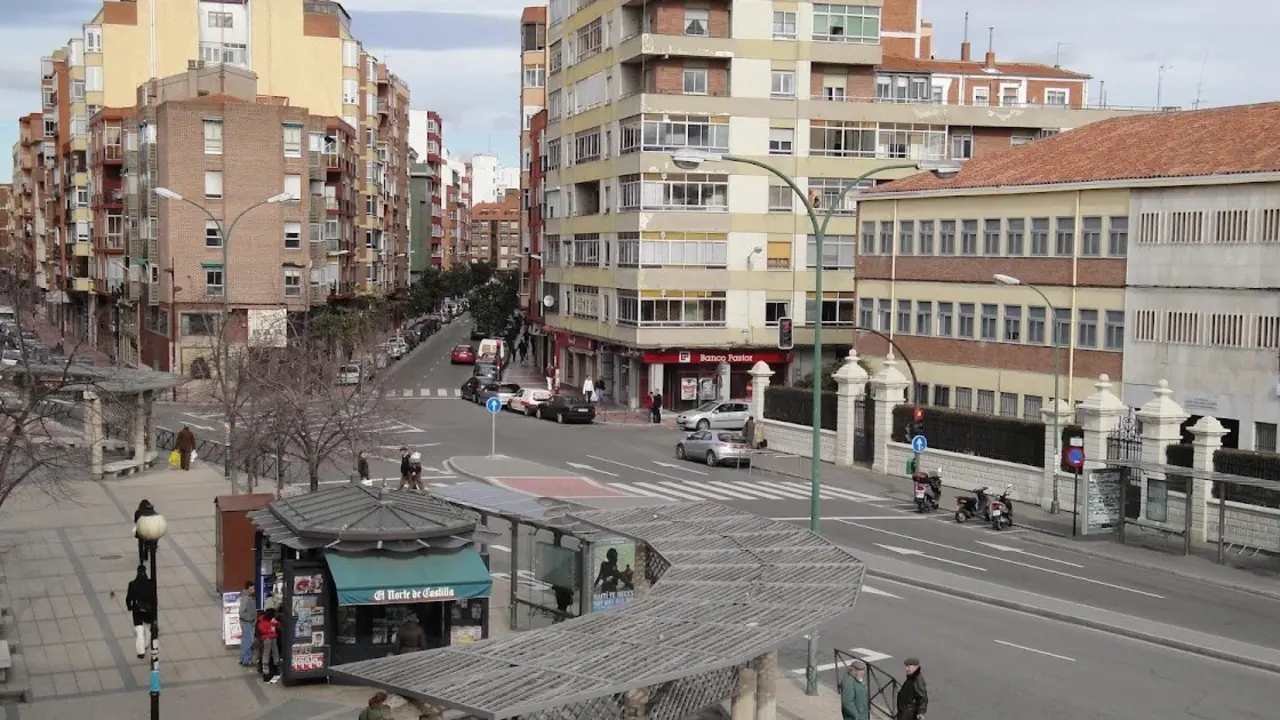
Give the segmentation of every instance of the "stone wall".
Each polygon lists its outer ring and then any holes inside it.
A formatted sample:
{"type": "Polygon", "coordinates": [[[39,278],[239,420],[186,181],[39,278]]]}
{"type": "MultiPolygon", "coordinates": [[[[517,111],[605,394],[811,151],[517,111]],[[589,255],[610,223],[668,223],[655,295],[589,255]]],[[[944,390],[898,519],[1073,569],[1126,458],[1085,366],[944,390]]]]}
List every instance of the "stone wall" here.
{"type": "MultiPolygon", "coordinates": [[[[1002,493],[1006,485],[1012,485],[1011,498],[1017,502],[1039,504],[1043,477],[1042,469],[982,457],[930,449],[920,456],[921,469],[927,471],[941,469],[944,487],[964,493],[986,485],[993,496],[1002,493]]],[[[909,445],[890,441],[884,445],[891,474],[905,474],[906,462],[914,456],[909,445]]],[[[1063,507],[1074,507],[1075,491],[1075,477],[1065,473],[1058,473],[1060,502],[1063,507]]]]}
{"type": "MultiPolygon", "coordinates": [[[[812,438],[810,427],[765,418],[762,422],[764,427],[764,436],[767,440],[769,451],[811,458],[812,438]]],[[[836,431],[823,429],[821,433],[821,459],[825,462],[835,462],[836,431]]]]}

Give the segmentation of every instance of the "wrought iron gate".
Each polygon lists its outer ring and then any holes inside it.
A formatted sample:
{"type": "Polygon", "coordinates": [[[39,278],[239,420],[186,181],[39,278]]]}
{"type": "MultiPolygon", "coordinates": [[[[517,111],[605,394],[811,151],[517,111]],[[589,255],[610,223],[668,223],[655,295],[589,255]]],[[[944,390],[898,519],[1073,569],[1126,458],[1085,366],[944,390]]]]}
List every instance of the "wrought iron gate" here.
{"type": "Polygon", "coordinates": [[[1142,457],[1142,445],[1141,424],[1131,409],[1130,412],[1121,418],[1119,425],[1107,436],[1107,459],[1114,460],[1141,461],[1142,457]]]}

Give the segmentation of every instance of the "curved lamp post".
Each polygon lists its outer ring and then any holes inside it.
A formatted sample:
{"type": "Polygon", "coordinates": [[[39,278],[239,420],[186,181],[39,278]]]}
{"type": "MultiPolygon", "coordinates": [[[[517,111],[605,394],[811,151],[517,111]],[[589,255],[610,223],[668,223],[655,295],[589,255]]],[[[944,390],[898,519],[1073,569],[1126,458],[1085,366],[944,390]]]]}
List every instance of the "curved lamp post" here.
{"type": "MultiPolygon", "coordinates": [[[[224,477],[231,481],[231,490],[233,494],[237,493],[237,487],[233,477],[232,437],[235,427],[234,418],[229,406],[226,378],[226,367],[229,357],[225,332],[230,315],[229,272],[229,258],[228,251],[230,236],[240,220],[252,210],[265,205],[301,200],[291,194],[283,192],[252,204],[239,213],[227,226],[206,207],[166,187],[156,187],[153,192],[159,197],[169,200],[183,202],[201,211],[218,229],[221,242],[221,253],[223,281],[222,294],[223,300],[222,337],[220,353],[219,381],[222,385],[224,402],[228,403],[225,421],[225,440],[224,477]]],[[[171,314],[176,310],[170,307],[171,314]]]]}
{"type": "MultiPolygon", "coordinates": [[[[1039,287],[1033,284],[1023,282],[1018,278],[1005,274],[998,273],[993,275],[994,282],[1002,285],[1027,287],[1038,294],[1049,309],[1052,320],[1051,340],[1054,346],[1053,357],[1054,394],[1053,430],[1055,457],[1061,457],[1061,435],[1056,403],[1061,399],[1060,389],[1061,345],[1058,331],[1057,309],[1039,287]]],[[[1060,512],[1060,497],[1056,465],[1053,472],[1052,499],[1049,512],[1056,515],[1060,512]]]]}
{"type": "Polygon", "coordinates": [[[144,540],[149,551],[150,573],[151,582],[156,592],[156,604],[152,609],[150,635],[150,720],[159,720],[159,705],[161,688],[159,666],[159,645],[158,600],[159,592],[156,574],[157,570],[157,553],[159,540],[165,535],[167,527],[165,518],[159,513],[140,516],[136,524],[138,537],[144,540]]]}
{"type": "MultiPolygon", "coordinates": [[[[671,153],[672,162],[681,170],[690,171],[696,170],[705,162],[727,161],[750,165],[763,169],[785,182],[800,199],[810,222],[815,240],[814,276],[815,316],[812,321],[814,331],[813,356],[815,379],[812,391],[810,498],[810,531],[819,533],[820,521],[822,382],[822,324],[821,306],[823,291],[823,253],[825,234],[830,221],[836,214],[846,196],[873,175],[891,170],[912,169],[930,171],[941,177],[952,177],[960,171],[959,165],[924,162],[903,163],[877,167],[865,172],[845,185],[820,216],[807,195],[790,176],[769,164],[755,159],[727,154],[716,154],[686,149],[671,153]]],[[[808,658],[806,670],[806,691],[808,695],[816,695],[818,690],[817,667],[817,629],[808,635],[808,658]]]]}

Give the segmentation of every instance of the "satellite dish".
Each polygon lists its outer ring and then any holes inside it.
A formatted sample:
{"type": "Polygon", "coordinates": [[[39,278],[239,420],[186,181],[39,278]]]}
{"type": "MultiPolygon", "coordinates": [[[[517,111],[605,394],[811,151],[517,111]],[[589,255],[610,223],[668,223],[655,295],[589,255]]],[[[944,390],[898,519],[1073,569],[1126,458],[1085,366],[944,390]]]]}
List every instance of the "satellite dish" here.
{"type": "Polygon", "coordinates": [[[548,308],[550,308],[555,305],[555,300],[554,296],[550,295],[546,295],[542,300],[543,305],[548,308]]]}

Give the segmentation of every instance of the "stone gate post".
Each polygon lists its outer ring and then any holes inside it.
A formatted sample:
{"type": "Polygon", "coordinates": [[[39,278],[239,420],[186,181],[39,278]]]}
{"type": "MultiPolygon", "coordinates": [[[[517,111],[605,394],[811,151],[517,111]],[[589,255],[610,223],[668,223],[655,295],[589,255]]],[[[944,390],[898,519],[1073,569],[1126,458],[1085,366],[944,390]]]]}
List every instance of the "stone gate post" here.
{"type": "Polygon", "coordinates": [[[893,409],[906,401],[906,392],[910,383],[898,368],[895,356],[891,352],[886,358],[878,372],[871,379],[871,390],[875,402],[874,411],[875,424],[874,435],[877,447],[874,456],[874,469],[885,474],[902,473],[902,468],[890,467],[887,449],[887,444],[892,441],[893,417],[893,409]]]}
{"type": "Polygon", "coordinates": [[[856,350],[851,349],[842,366],[834,373],[833,378],[837,385],[837,421],[834,464],[838,466],[852,466],[855,460],[856,434],[861,418],[858,409],[858,402],[865,394],[868,373],[859,365],[856,350]]]}

